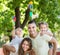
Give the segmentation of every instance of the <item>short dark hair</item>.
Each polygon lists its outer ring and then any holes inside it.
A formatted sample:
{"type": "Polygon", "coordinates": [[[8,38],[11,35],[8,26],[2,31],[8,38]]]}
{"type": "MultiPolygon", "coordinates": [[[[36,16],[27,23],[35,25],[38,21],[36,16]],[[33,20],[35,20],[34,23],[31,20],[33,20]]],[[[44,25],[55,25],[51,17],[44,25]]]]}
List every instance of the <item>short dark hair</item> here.
{"type": "Polygon", "coordinates": [[[39,27],[42,23],[43,26],[43,24],[47,26],[48,26],[48,23],[44,22],[42,22],[38,23],[39,27]]]}
{"type": "Polygon", "coordinates": [[[35,24],[37,23],[33,20],[32,20],[28,22],[28,24],[35,23],[35,24]]]}

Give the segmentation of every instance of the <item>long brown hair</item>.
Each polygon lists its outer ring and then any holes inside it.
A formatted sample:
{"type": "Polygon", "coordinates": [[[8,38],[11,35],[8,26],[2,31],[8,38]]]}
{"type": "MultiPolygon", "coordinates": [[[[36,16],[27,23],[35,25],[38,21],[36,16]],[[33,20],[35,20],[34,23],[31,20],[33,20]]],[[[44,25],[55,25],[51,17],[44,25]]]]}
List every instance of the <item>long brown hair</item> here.
{"type": "Polygon", "coordinates": [[[32,48],[32,42],[30,38],[24,38],[19,46],[18,53],[18,55],[26,55],[28,54],[24,53],[24,51],[22,47],[23,42],[26,41],[29,43],[29,48],[27,52],[29,55],[35,55],[35,53],[33,49],[32,48]]]}

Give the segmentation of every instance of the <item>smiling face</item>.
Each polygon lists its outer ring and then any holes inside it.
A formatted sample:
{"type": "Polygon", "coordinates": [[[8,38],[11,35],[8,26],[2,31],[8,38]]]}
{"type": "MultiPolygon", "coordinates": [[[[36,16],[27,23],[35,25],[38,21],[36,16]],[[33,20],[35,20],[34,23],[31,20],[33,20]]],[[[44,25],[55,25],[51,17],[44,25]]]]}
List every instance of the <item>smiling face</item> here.
{"type": "Polygon", "coordinates": [[[23,33],[21,28],[17,28],[15,32],[17,36],[22,37],[23,35],[23,33]]]}
{"type": "Polygon", "coordinates": [[[29,38],[24,38],[20,44],[19,47],[18,51],[18,55],[24,55],[31,50],[32,50],[32,40],[29,38]]]}
{"type": "Polygon", "coordinates": [[[24,51],[24,52],[28,51],[30,47],[29,48],[29,43],[25,40],[22,45],[22,47],[24,51]]]}
{"type": "Polygon", "coordinates": [[[47,30],[48,29],[47,25],[43,24],[41,24],[40,27],[40,31],[43,33],[45,33],[47,30]]]}
{"type": "Polygon", "coordinates": [[[34,35],[36,32],[36,24],[34,23],[30,23],[32,24],[28,24],[28,30],[30,35],[34,35]]]}

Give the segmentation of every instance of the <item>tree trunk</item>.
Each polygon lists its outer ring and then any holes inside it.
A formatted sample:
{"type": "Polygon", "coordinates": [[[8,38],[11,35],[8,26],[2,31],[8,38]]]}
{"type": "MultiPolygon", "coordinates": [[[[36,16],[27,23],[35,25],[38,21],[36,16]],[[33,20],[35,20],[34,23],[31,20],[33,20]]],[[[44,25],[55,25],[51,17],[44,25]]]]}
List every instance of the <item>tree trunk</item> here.
{"type": "Polygon", "coordinates": [[[20,14],[19,7],[16,7],[15,9],[15,13],[16,19],[15,28],[17,28],[21,26],[20,19],[20,14]]]}
{"type": "Polygon", "coordinates": [[[30,9],[28,7],[25,13],[25,18],[22,24],[20,22],[20,14],[19,7],[16,7],[15,9],[15,13],[16,19],[15,28],[21,27],[23,29],[29,19],[29,15],[30,9]]]}
{"type": "Polygon", "coordinates": [[[21,26],[22,30],[23,29],[29,19],[29,15],[30,9],[28,7],[25,13],[25,18],[22,25],[21,26]]]}

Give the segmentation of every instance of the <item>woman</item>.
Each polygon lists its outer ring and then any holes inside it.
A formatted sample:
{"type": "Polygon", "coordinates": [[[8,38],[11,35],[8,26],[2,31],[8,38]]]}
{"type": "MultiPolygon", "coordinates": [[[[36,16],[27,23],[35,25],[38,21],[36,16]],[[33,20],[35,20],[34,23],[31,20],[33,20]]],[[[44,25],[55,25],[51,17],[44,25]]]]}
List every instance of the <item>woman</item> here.
{"type": "Polygon", "coordinates": [[[30,38],[24,38],[21,43],[19,47],[18,54],[19,55],[35,55],[35,53],[33,49],[32,48],[32,42],[30,38]]]}

